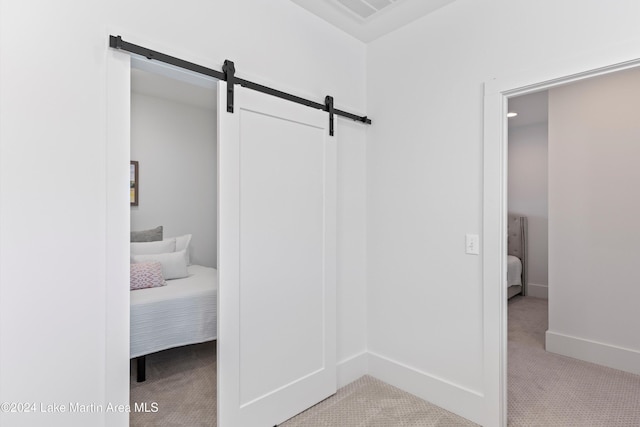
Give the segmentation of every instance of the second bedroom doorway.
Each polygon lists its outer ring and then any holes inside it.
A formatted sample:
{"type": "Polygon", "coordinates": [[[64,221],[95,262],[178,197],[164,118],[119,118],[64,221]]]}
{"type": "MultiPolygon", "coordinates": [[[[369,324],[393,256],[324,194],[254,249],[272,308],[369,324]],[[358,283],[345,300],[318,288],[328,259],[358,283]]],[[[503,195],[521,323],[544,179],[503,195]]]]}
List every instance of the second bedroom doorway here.
{"type": "Polygon", "coordinates": [[[217,156],[216,83],[214,79],[184,72],[142,59],[132,58],[131,81],[131,182],[130,190],[131,270],[130,351],[131,362],[130,401],[133,408],[144,408],[130,413],[130,425],[168,425],[178,421],[184,425],[214,425],[217,416],[216,393],[217,361],[217,156]]]}
{"type": "MultiPolygon", "coordinates": [[[[122,230],[122,208],[127,207],[131,233],[128,250],[130,295],[117,288],[107,295],[110,321],[114,326],[109,352],[121,354],[124,344],[120,339],[125,322],[117,313],[129,313],[130,396],[132,425],[164,425],[175,420],[184,425],[256,426],[280,424],[336,392],[337,385],[336,344],[337,137],[334,133],[334,117],[340,115],[369,125],[372,120],[333,108],[333,98],[327,95],[322,104],[236,77],[233,62],[226,61],[222,73],[123,41],[120,37],[111,36],[110,93],[109,173],[114,176],[109,223],[112,230],[122,230]],[[129,167],[128,206],[122,198],[123,162],[125,151],[129,167]],[[194,76],[200,76],[200,87],[192,87],[194,76]]],[[[112,262],[114,282],[121,282],[124,244],[114,233],[112,262]]],[[[119,377],[107,386],[122,396],[122,383],[119,377]]]]}

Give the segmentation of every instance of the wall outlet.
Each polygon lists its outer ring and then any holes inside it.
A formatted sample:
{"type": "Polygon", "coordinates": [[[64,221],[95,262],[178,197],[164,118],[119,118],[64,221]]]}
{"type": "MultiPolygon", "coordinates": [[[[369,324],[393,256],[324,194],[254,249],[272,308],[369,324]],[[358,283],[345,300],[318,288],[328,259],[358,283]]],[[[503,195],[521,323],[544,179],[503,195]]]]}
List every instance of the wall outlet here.
{"type": "Polygon", "coordinates": [[[479,254],[479,235],[475,234],[466,234],[466,254],[480,255],[479,254]]]}

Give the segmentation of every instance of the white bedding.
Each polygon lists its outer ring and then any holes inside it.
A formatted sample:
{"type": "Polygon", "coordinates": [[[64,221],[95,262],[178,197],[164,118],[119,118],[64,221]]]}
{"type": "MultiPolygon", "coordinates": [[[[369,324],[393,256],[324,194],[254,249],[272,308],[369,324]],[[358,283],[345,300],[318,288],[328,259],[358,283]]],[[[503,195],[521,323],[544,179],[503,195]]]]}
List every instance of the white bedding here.
{"type": "Polygon", "coordinates": [[[512,255],[508,255],[507,260],[507,265],[508,269],[507,274],[507,288],[516,285],[522,285],[521,274],[522,276],[522,264],[520,259],[512,255]]]}
{"type": "Polygon", "coordinates": [[[167,280],[167,286],[131,291],[130,346],[130,357],[132,358],[179,346],[209,341],[217,338],[217,301],[218,275],[216,269],[197,265],[188,266],[189,277],[181,279],[167,280]]]}

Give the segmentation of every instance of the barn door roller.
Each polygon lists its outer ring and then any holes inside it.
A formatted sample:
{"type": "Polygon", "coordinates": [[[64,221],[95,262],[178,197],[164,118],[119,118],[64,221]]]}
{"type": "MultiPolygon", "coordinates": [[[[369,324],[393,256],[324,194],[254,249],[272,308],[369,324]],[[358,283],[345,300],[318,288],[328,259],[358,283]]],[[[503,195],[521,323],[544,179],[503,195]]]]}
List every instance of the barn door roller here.
{"type": "Polygon", "coordinates": [[[229,60],[225,60],[223,67],[224,76],[227,83],[227,112],[232,113],[234,112],[234,96],[235,74],[235,67],[234,62],[229,60]]]}

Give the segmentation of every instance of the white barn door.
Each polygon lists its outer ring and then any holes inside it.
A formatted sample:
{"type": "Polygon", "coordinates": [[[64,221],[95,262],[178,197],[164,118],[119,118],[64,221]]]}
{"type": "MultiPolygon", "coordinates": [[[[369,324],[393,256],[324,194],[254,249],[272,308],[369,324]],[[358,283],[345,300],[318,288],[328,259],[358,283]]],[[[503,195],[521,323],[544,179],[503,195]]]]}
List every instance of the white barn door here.
{"type": "Polygon", "coordinates": [[[273,427],[336,392],[336,137],[329,137],[327,113],[237,86],[235,90],[235,113],[226,111],[226,81],[218,85],[218,167],[219,175],[218,258],[219,280],[218,313],[218,427],[273,427]]]}

